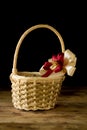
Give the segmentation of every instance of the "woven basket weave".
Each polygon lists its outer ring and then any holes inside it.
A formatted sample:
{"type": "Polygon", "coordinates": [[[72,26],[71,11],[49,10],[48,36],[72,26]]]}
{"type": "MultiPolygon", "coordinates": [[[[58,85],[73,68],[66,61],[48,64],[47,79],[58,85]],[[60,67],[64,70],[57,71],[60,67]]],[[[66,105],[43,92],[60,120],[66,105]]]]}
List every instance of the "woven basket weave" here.
{"type": "Polygon", "coordinates": [[[32,31],[39,28],[46,28],[50,30],[56,34],[59,39],[61,45],[61,49],[63,53],[65,51],[64,42],[60,34],[56,29],[49,25],[45,24],[39,24],[31,27],[24,32],[20,38],[16,47],[14,55],[13,64],[12,73],[10,75],[11,84],[12,90],[11,89],[12,95],[12,102],[15,108],[23,110],[46,110],[54,108],[58,101],[58,97],[61,89],[62,83],[64,81],[65,77],[65,75],[60,72],[59,72],[60,74],[58,75],[45,77],[41,77],[39,72],[19,72],[16,67],[17,67],[17,63],[18,53],[21,45],[25,37],[32,31]]]}

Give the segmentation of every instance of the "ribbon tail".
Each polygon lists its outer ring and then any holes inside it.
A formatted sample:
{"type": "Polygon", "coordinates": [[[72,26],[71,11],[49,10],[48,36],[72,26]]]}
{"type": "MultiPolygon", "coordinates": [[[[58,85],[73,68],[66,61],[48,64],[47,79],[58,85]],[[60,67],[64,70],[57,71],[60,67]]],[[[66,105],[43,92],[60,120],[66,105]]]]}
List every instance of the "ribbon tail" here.
{"type": "Polygon", "coordinates": [[[46,73],[41,76],[43,77],[47,77],[54,71],[50,69],[49,70],[48,69],[46,73]]]}
{"type": "Polygon", "coordinates": [[[76,67],[72,66],[68,66],[68,64],[65,68],[67,72],[67,75],[72,76],[73,76],[74,72],[75,74],[76,67]]]}

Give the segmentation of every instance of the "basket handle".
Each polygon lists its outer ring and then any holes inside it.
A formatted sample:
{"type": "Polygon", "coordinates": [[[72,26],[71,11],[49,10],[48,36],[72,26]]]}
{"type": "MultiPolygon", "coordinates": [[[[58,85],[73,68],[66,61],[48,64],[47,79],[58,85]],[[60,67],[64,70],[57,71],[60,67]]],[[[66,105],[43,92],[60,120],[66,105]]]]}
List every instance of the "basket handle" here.
{"type": "Polygon", "coordinates": [[[15,50],[13,62],[13,66],[12,73],[15,73],[16,75],[17,71],[17,67],[16,69],[17,63],[18,53],[21,45],[25,37],[32,31],[39,28],[46,28],[54,32],[54,34],[56,34],[59,39],[61,46],[62,52],[66,51],[65,50],[64,42],[61,35],[60,34],[55,28],[47,24],[37,24],[39,25],[35,25],[31,27],[24,32],[20,38],[18,42],[15,50]]]}

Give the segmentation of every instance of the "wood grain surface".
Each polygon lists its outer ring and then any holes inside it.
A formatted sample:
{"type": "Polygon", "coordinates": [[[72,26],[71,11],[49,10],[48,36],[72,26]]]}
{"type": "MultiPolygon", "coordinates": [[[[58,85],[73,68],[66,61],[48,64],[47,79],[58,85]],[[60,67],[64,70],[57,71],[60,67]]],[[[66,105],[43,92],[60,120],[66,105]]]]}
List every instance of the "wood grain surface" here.
{"type": "Polygon", "coordinates": [[[87,130],[87,88],[85,87],[78,88],[78,89],[73,88],[71,89],[68,88],[68,89],[61,90],[61,92],[59,96],[58,104],[54,109],[42,111],[27,111],[19,110],[13,107],[11,95],[11,91],[0,91],[0,130],[87,130]]]}

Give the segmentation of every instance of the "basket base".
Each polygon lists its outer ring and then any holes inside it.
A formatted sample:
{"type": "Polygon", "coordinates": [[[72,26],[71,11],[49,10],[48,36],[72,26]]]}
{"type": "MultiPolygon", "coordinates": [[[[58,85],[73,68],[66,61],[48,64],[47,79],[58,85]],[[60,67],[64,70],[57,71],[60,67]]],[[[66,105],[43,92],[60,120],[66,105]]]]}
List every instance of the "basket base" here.
{"type": "Polygon", "coordinates": [[[40,111],[38,110],[42,111],[46,110],[50,110],[54,108],[55,108],[56,105],[47,107],[35,107],[37,106],[31,107],[24,107],[24,108],[19,106],[15,106],[13,103],[14,108],[19,109],[17,110],[30,111],[40,111]]]}

